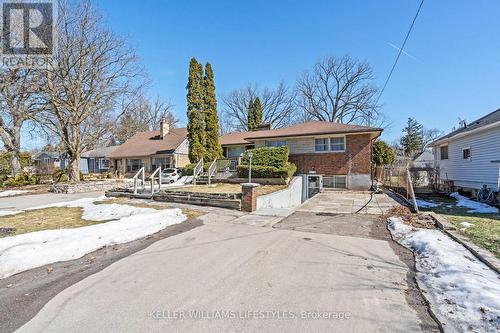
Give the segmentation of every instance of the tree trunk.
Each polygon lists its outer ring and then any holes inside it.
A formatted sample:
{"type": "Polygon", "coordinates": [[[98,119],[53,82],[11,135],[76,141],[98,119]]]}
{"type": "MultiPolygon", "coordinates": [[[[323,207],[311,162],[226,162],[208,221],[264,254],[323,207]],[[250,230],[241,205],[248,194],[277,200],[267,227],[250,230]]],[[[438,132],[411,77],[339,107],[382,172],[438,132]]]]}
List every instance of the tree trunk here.
{"type": "Polygon", "coordinates": [[[13,176],[15,176],[20,173],[21,173],[22,169],[21,170],[20,156],[20,152],[17,150],[13,150],[15,151],[11,151],[10,158],[12,173],[13,176]]]}
{"type": "Polygon", "coordinates": [[[69,181],[74,182],[79,182],[80,180],[80,159],[79,154],[75,154],[70,157],[70,159],[67,169],[68,167],[68,173],[69,181]]]}

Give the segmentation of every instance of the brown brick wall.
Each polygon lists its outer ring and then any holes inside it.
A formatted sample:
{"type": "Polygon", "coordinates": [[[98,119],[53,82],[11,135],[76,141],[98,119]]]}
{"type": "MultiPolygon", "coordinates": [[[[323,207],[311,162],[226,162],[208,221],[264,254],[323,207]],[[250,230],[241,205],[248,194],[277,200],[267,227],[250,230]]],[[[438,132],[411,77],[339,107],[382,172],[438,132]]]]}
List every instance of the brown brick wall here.
{"type": "Polygon", "coordinates": [[[346,136],[346,152],[342,153],[317,153],[297,154],[289,156],[289,161],[293,163],[297,166],[297,173],[308,173],[314,169],[318,174],[331,175],[344,175],[352,173],[361,174],[369,174],[371,165],[370,144],[370,134],[360,134],[358,135],[350,135],[346,136]]]}

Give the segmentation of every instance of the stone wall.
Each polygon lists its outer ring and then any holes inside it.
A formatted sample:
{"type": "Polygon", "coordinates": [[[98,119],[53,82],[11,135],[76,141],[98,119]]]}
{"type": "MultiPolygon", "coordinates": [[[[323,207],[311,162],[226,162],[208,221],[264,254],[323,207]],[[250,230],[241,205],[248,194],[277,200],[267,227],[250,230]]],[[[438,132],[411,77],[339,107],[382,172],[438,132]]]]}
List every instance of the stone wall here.
{"type": "Polygon", "coordinates": [[[108,180],[104,181],[88,181],[77,183],[72,184],[68,183],[62,183],[51,185],[48,192],[59,193],[77,193],[97,191],[105,191],[120,187],[126,186],[127,182],[120,180],[108,180]]]}

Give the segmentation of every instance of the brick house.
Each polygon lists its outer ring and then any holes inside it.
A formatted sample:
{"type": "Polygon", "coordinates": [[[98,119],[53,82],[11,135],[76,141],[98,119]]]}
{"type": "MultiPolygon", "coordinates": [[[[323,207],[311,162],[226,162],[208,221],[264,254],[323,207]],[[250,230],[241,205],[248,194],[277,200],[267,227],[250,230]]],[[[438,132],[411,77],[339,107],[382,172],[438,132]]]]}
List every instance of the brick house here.
{"type": "Polygon", "coordinates": [[[111,161],[113,169],[117,171],[118,175],[128,177],[132,176],[144,166],[146,174],[151,173],[161,166],[163,168],[177,167],[181,168],[189,164],[188,153],[187,128],[175,128],[171,129],[168,123],[162,119],[161,125],[159,131],[152,131],[138,132],[124,143],[107,156],[111,161]]]}
{"type": "Polygon", "coordinates": [[[371,150],[372,144],[380,135],[383,129],[363,126],[317,121],[312,121],[278,129],[272,129],[268,126],[262,126],[256,131],[231,133],[222,136],[220,140],[225,157],[237,159],[245,150],[266,146],[288,146],[290,152],[289,161],[297,165],[297,175],[311,175],[308,179],[309,185],[321,188],[344,188],[356,190],[369,189],[371,182],[371,150]]]}

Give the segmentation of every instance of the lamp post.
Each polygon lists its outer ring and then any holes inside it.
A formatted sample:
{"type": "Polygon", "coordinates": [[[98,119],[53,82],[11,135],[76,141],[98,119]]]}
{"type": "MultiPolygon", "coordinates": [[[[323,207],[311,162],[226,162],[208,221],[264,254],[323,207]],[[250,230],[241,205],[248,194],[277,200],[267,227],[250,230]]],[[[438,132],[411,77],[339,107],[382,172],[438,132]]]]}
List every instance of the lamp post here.
{"type": "Polygon", "coordinates": [[[253,155],[252,152],[250,152],[248,153],[249,163],[249,173],[248,175],[249,181],[247,182],[251,183],[251,173],[252,163],[252,159],[253,155]]]}

